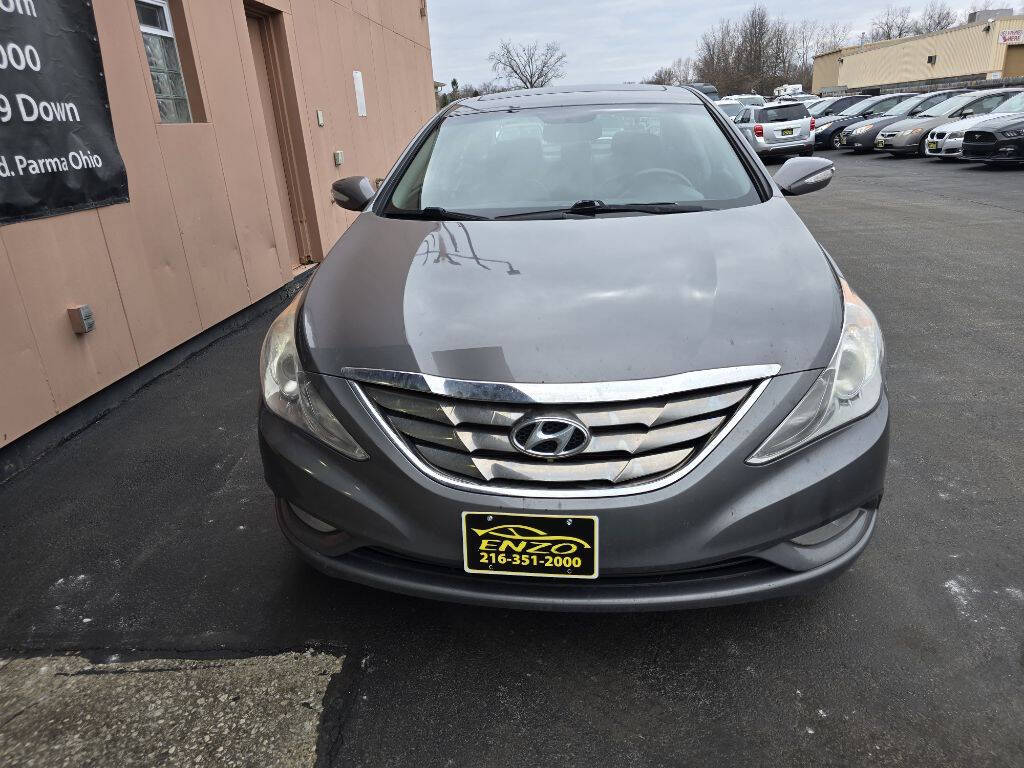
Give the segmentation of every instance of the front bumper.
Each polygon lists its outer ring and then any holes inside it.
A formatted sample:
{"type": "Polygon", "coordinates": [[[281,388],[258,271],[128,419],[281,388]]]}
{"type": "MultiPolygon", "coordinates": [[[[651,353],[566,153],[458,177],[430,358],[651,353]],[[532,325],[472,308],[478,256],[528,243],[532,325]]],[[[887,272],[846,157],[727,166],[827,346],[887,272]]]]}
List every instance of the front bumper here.
{"type": "Polygon", "coordinates": [[[875,138],[874,150],[888,152],[895,155],[908,154],[917,154],[921,141],[924,137],[923,133],[905,137],[899,136],[891,137],[885,136],[884,132],[875,138]]]}
{"type": "Polygon", "coordinates": [[[857,509],[854,521],[840,535],[813,547],[799,547],[798,555],[825,559],[824,564],[809,570],[793,571],[758,557],[735,559],[714,567],[698,568],[670,574],[655,574],[630,577],[603,577],[593,582],[547,579],[527,580],[519,577],[477,576],[463,572],[461,568],[441,566],[364,548],[334,557],[323,554],[304,540],[304,526],[284,500],[277,500],[278,521],[286,537],[312,566],[329,576],[412,596],[495,607],[557,611],[599,612],[652,611],[704,607],[803,594],[828,583],[847,570],[866,547],[874,530],[877,512],[872,508],[857,509]]]}
{"type": "Polygon", "coordinates": [[[926,141],[926,155],[929,157],[936,157],[948,159],[957,159],[961,158],[963,138],[954,138],[932,139],[930,136],[926,141]]]}
{"type": "Polygon", "coordinates": [[[865,152],[873,150],[878,131],[868,131],[861,134],[854,134],[845,129],[841,135],[841,148],[847,150],[851,150],[859,152],[865,152]]]}
{"type": "Polygon", "coordinates": [[[322,394],[371,458],[363,462],[350,461],[261,407],[259,429],[265,476],[277,499],[284,532],[304,556],[320,569],[362,583],[423,596],[514,607],[578,610],[626,610],[680,607],[747,600],[803,590],[839,574],[865,545],[883,489],[888,450],[889,410],[885,395],[873,413],[790,456],[756,468],[744,462],[811,386],[818,370],[775,377],[742,419],[712,452],[688,474],[664,488],[628,496],[581,498],[533,498],[496,495],[441,485],[418,470],[384,434],[344,379],[320,376],[322,394]],[[463,511],[588,514],[599,516],[601,529],[601,573],[595,582],[565,584],[556,580],[470,575],[462,573],[461,515],[463,511]],[[794,545],[789,541],[857,509],[866,511],[857,534],[843,534],[827,547],[794,545]],[[707,574],[695,581],[694,568],[719,567],[738,558],[753,558],[757,567],[707,581],[707,574]],[[292,506],[338,529],[340,533],[320,533],[288,513],[292,506]]]}
{"type": "Polygon", "coordinates": [[[1024,138],[1006,138],[987,142],[972,142],[964,144],[961,155],[962,159],[995,164],[1003,164],[1014,165],[1024,163],[1024,138]]]}

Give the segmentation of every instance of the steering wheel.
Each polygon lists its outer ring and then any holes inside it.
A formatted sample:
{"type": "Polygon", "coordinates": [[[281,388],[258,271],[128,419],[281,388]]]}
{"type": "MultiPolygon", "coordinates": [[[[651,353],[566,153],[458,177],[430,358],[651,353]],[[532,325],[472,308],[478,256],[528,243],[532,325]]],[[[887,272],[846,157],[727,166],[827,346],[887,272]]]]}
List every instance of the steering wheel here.
{"type": "Polygon", "coordinates": [[[657,176],[669,177],[674,180],[681,181],[693,190],[695,188],[692,182],[683,174],[673,169],[656,167],[646,169],[633,173],[627,177],[622,191],[627,192],[632,191],[638,182],[648,177],[657,176]]]}

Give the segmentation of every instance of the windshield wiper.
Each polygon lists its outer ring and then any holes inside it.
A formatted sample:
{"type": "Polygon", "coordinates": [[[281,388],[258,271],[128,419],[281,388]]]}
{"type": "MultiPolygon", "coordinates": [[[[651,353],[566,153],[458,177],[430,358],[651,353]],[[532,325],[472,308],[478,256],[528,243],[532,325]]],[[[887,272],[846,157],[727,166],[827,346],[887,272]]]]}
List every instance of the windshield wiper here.
{"type": "Polygon", "coordinates": [[[428,206],[421,209],[407,210],[387,210],[386,215],[394,217],[434,220],[492,220],[490,217],[433,206],[428,206]]]}
{"type": "Polygon", "coordinates": [[[559,216],[563,217],[567,215],[594,216],[600,214],[623,213],[645,213],[654,215],[678,213],[698,212],[709,210],[704,206],[671,202],[633,203],[621,204],[607,204],[599,200],[580,200],[568,207],[529,211],[513,214],[506,214],[495,218],[500,219],[530,218],[537,216],[559,216]]]}

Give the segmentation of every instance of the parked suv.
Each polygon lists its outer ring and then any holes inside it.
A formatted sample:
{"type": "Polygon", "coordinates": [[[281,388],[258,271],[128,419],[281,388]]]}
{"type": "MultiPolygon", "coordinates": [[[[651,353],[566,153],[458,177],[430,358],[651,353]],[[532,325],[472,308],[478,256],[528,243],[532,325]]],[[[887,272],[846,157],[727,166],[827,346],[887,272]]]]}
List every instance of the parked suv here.
{"type": "Polygon", "coordinates": [[[733,120],[759,156],[784,155],[796,155],[809,156],[813,154],[815,139],[815,120],[801,102],[771,102],[762,107],[748,107],[733,120]]]}
{"type": "Polygon", "coordinates": [[[429,120],[378,189],[364,176],[334,182],[334,201],[359,214],[299,295],[271,325],[261,351],[259,433],[264,470],[284,536],[322,572],[373,586],[430,598],[543,610],[661,610],[793,594],[824,583],[848,568],[866,547],[875,525],[887,467],[889,417],[882,336],[874,316],[784,198],[827,186],[835,169],[825,158],[791,158],[771,177],[733,125],[695,88],[617,85],[603,91],[560,88],[493,94],[456,102],[429,120]],[[503,140],[503,125],[525,121],[537,128],[503,140]]]}

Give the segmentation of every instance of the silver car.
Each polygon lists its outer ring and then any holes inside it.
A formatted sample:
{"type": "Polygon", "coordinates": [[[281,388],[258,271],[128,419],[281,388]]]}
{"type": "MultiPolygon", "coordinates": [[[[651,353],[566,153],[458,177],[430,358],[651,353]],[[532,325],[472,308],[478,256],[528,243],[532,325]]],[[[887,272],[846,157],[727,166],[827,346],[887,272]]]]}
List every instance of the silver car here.
{"type": "Polygon", "coordinates": [[[760,156],[785,155],[811,156],[814,152],[815,132],[815,120],[802,102],[771,102],[762,107],[748,107],[734,119],[734,122],[760,156]]]}

